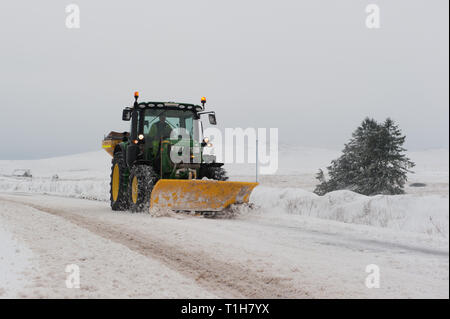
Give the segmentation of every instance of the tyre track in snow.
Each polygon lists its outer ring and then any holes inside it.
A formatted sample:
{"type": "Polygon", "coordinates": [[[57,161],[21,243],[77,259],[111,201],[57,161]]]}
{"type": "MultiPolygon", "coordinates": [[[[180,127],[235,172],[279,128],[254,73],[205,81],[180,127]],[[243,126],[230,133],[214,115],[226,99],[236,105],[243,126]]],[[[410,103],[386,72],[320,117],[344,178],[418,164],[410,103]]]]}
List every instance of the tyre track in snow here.
{"type": "Polygon", "coordinates": [[[254,271],[244,264],[231,263],[218,260],[203,252],[185,250],[180,247],[168,244],[161,239],[148,233],[142,233],[123,225],[109,224],[92,217],[75,213],[64,209],[51,207],[8,198],[0,197],[0,200],[19,204],[33,208],[42,212],[58,216],[101,237],[123,245],[144,256],[162,261],[168,267],[196,280],[197,283],[209,291],[221,296],[236,298],[312,298],[311,294],[293,286],[289,281],[282,277],[264,275],[254,271]]]}

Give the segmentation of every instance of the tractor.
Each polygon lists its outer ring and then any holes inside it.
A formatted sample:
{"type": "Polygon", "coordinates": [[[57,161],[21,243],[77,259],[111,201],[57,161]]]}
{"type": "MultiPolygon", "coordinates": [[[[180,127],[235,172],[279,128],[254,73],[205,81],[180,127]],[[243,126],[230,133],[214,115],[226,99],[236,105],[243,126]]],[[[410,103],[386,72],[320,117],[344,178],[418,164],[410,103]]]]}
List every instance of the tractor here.
{"type": "Polygon", "coordinates": [[[103,139],[102,146],[112,157],[110,189],[110,201],[112,210],[130,210],[134,212],[144,211],[150,208],[160,207],[177,211],[215,212],[224,210],[235,204],[247,203],[251,192],[258,183],[229,181],[222,163],[217,163],[214,155],[205,154],[205,148],[213,147],[207,137],[203,137],[203,125],[201,121],[202,116],[207,115],[210,125],[216,125],[216,116],[214,111],[205,111],[206,98],[202,96],[200,105],[170,102],[138,102],[139,93],[135,92],[133,106],[123,108],[122,120],[131,122],[129,132],[111,132],[103,139]]]}

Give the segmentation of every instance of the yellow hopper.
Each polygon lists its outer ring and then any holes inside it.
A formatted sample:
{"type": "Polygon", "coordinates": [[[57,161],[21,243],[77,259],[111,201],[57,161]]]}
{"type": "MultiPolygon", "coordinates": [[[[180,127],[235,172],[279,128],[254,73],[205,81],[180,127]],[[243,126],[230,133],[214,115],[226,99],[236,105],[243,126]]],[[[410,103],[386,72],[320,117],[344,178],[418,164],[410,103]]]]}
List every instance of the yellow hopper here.
{"type": "Polygon", "coordinates": [[[175,210],[198,211],[220,211],[227,208],[233,204],[237,204],[248,203],[251,192],[259,183],[228,181],[202,180],[161,179],[156,184],[152,190],[150,204],[150,208],[160,207],[175,210]]]}

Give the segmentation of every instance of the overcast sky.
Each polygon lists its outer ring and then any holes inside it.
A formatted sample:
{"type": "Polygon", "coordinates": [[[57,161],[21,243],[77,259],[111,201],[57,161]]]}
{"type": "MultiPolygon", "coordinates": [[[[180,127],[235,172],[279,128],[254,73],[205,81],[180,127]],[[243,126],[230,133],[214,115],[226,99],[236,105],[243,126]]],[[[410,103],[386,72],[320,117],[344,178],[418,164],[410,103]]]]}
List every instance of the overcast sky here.
{"type": "Polygon", "coordinates": [[[73,0],[80,8],[80,29],[67,29],[65,23],[66,16],[65,7],[71,1],[49,0],[34,1],[6,0],[0,2],[0,133],[3,138],[0,159],[17,159],[36,158],[98,150],[104,134],[112,130],[125,130],[129,124],[121,121],[122,108],[131,104],[134,90],[140,91],[142,99],[199,103],[200,97],[205,95],[208,100],[207,107],[216,111],[221,127],[278,127],[280,142],[317,147],[340,149],[366,115],[381,120],[389,116],[397,121],[407,136],[407,147],[413,150],[449,147],[448,0],[393,1],[359,0],[195,1],[125,1],[73,0]],[[368,29],[365,24],[367,14],[364,9],[372,2],[380,6],[381,29],[368,29]]]}

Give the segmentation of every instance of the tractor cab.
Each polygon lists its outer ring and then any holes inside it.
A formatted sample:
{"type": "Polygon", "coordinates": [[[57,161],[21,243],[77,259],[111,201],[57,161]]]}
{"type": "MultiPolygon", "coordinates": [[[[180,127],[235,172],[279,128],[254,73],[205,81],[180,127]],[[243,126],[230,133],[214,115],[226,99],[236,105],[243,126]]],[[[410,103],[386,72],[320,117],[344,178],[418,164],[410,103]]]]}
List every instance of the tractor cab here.
{"type": "Polygon", "coordinates": [[[135,161],[145,162],[152,166],[161,178],[196,178],[203,162],[202,152],[204,147],[212,146],[203,137],[201,118],[201,114],[208,114],[210,123],[216,125],[216,120],[214,111],[204,112],[204,106],[207,98],[202,98],[202,106],[193,104],[169,102],[137,102],[139,94],[135,93],[135,102],[133,107],[124,108],[122,118],[126,121],[131,121],[130,130],[130,142],[126,149],[127,164],[131,166],[135,161]]]}

